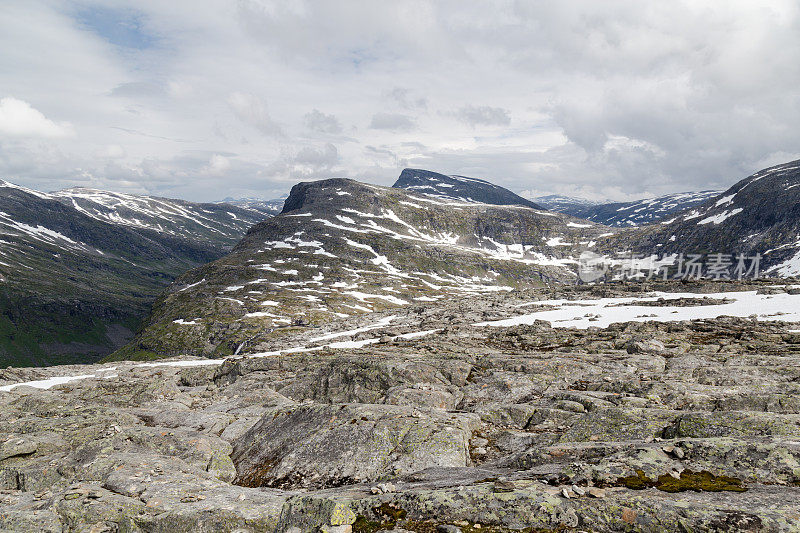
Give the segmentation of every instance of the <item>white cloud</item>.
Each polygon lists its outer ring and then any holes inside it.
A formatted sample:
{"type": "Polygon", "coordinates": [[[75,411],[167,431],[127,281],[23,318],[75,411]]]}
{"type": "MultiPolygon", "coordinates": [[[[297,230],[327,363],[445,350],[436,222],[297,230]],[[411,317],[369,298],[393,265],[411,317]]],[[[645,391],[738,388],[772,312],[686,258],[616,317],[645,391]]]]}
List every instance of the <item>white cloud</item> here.
{"type": "Polygon", "coordinates": [[[416,125],[414,119],[408,115],[393,113],[377,113],[372,116],[370,127],[371,129],[386,130],[394,132],[407,131],[415,129],[416,125]]]}
{"type": "Polygon", "coordinates": [[[229,97],[228,101],[234,113],[241,121],[254,127],[266,136],[279,136],[283,133],[280,125],[275,122],[271,117],[268,111],[266,104],[262,99],[255,95],[238,92],[234,92],[229,97]]]}
{"type": "Polygon", "coordinates": [[[425,97],[413,95],[411,89],[396,87],[387,92],[387,95],[397,103],[401,108],[410,110],[427,108],[427,100],[425,97]]]}
{"type": "Polygon", "coordinates": [[[512,189],[628,198],[640,195],[724,187],[765,165],[794,158],[800,145],[800,99],[800,7],[795,0],[635,2],[630,0],[496,1],[475,3],[423,0],[397,2],[244,0],[235,3],[200,0],[190,3],[149,0],[99,0],[81,4],[81,10],[100,7],[134,19],[127,24],[125,46],[76,16],[74,4],[7,0],[0,9],[0,94],[33,104],[24,110],[37,120],[5,122],[0,129],[0,175],[34,188],[51,189],[80,184],[207,200],[228,196],[272,196],[288,188],[295,181],[341,174],[390,185],[404,165],[487,178],[512,189]]]}
{"type": "Polygon", "coordinates": [[[463,122],[473,127],[478,125],[497,126],[505,126],[509,125],[511,120],[509,111],[500,107],[482,106],[467,105],[460,108],[454,115],[457,118],[463,122]]]}
{"type": "Polygon", "coordinates": [[[317,109],[313,109],[312,111],[304,115],[304,123],[307,128],[321,133],[334,134],[338,134],[342,132],[342,127],[335,115],[323,113],[317,109]]]}
{"type": "Polygon", "coordinates": [[[70,136],[74,134],[74,129],[68,122],[56,123],[49,119],[42,113],[26,102],[12,97],[2,97],[0,101],[0,135],[10,137],[28,137],[57,138],[70,136]]]}
{"type": "Polygon", "coordinates": [[[95,151],[95,157],[101,158],[112,159],[120,159],[126,157],[127,153],[123,147],[117,144],[113,144],[102,147],[95,151]]]}
{"type": "Polygon", "coordinates": [[[209,160],[208,169],[209,173],[217,175],[224,175],[231,167],[230,160],[226,157],[219,154],[213,154],[209,160]]]}

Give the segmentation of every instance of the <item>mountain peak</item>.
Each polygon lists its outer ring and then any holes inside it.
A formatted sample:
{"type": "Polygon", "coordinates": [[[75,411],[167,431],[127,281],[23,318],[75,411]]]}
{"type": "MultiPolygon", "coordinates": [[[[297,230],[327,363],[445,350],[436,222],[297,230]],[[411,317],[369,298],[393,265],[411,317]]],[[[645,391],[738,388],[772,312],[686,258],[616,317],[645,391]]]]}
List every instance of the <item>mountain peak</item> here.
{"type": "Polygon", "coordinates": [[[405,168],[392,188],[401,188],[423,194],[473,203],[482,203],[496,205],[516,205],[538,209],[543,209],[541,206],[516,194],[509,190],[481,179],[456,175],[450,176],[427,170],[405,168]]]}

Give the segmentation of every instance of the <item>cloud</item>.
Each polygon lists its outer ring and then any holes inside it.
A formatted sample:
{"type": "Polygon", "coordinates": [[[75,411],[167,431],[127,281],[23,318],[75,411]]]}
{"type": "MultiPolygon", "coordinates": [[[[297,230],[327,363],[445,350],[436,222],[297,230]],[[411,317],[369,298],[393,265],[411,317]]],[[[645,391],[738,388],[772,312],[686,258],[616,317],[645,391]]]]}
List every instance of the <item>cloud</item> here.
{"type": "Polygon", "coordinates": [[[243,122],[252,126],[258,130],[263,134],[269,136],[281,136],[283,133],[282,128],[271,117],[269,113],[265,102],[260,98],[252,94],[248,94],[239,92],[234,92],[228,97],[228,102],[236,117],[243,122]]]}
{"type": "Polygon", "coordinates": [[[594,0],[468,2],[421,0],[397,2],[241,0],[235,3],[200,0],[194,3],[116,0],[109,2],[4,2],[0,26],[0,96],[21,98],[38,119],[21,121],[30,130],[20,136],[20,122],[5,119],[0,134],[0,174],[32,188],[58,188],[82,184],[211,201],[229,195],[276,196],[295,181],[342,175],[390,185],[405,165],[489,179],[511,189],[623,197],[725,187],[763,166],[795,158],[800,144],[800,98],[800,5],[794,0],[708,2],[633,2],[629,0],[594,0]],[[214,154],[229,160],[227,166],[210,173],[214,154]]]}
{"type": "Polygon", "coordinates": [[[110,91],[111,96],[134,98],[144,97],[149,98],[157,98],[165,95],[166,91],[163,86],[149,82],[128,82],[119,84],[110,91]]]}
{"type": "Polygon", "coordinates": [[[509,125],[511,120],[509,111],[500,107],[482,106],[467,105],[460,108],[455,114],[456,118],[465,123],[473,127],[478,125],[495,126],[505,126],[509,125]]]}
{"type": "Polygon", "coordinates": [[[427,108],[427,98],[418,96],[416,97],[411,95],[411,90],[404,88],[396,87],[388,92],[388,96],[396,102],[401,107],[405,109],[423,109],[427,108]]]}
{"type": "Polygon", "coordinates": [[[317,109],[313,109],[312,111],[304,115],[304,124],[308,129],[322,133],[331,134],[338,134],[342,132],[342,127],[335,115],[322,113],[317,109]]]}
{"type": "Polygon", "coordinates": [[[226,157],[219,154],[213,154],[209,160],[209,163],[207,167],[208,172],[212,174],[219,175],[223,175],[231,168],[231,164],[230,160],[226,157]]]}
{"type": "Polygon", "coordinates": [[[370,127],[371,129],[384,130],[395,132],[411,131],[416,128],[416,124],[412,117],[407,115],[392,113],[377,113],[372,116],[370,127]]]}
{"type": "Polygon", "coordinates": [[[65,122],[55,123],[25,101],[10,97],[0,98],[0,135],[10,137],[26,137],[59,138],[74,135],[74,130],[71,124],[65,122]]]}
{"type": "Polygon", "coordinates": [[[125,150],[121,145],[116,144],[112,144],[97,149],[94,153],[96,158],[115,159],[120,159],[125,158],[127,154],[125,150]]]}
{"type": "Polygon", "coordinates": [[[299,150],[296,155],[292,158],[292,162],[296,164],[308,165],[314,167],[328,168],[337,163],[339,159],[338,151],[335,145],[328,143],[323,148],[305,147],[299,150]]]}

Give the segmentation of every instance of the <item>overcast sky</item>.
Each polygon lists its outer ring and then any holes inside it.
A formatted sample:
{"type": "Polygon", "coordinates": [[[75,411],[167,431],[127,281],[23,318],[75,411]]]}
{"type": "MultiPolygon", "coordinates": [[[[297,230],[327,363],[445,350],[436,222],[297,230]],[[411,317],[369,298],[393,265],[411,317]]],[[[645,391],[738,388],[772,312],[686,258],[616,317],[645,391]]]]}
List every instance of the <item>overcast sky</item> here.
{"type": "Polygon", "coordinates": [[[152,0],[91,2],[4,0],[0,3],[0,168],[1,178],[41,190],[80,186],[212,201],[228,196],[277,197],[298,181],[343,176],[389,186],[406,166],[485,178],[526,195],[556,193],[600,199],[630,199],[672,192],[726,187],[760,168],[800,157],[800,14],[797,0],[638,1],[377,1],[152,0]]]}

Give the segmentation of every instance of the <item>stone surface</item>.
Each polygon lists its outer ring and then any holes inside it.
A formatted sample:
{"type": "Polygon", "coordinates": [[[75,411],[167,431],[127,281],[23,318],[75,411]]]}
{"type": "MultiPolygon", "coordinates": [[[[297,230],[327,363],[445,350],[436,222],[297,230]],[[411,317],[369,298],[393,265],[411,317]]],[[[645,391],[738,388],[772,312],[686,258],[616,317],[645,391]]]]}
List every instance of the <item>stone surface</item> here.
{"type": "MultiPolygon", "coordinates": [[[[513,316],[520,301],[557,296],[575,299],[605,294],[639,294],[641,285],[595,288],[569,288],[452,300],[400,312],[385,330],[390,337],[420,329],[437,331],[415,339],[257,357],[244,355],[216,364],[192,367],[143,365],[127,362],[87,367],[19,368],[5,374],[9,381],[27,381],[61,375],[101,375],[42,390],[26,386],[0,393],[0,531],[321,532],[432,531],[507,532],[516,530],[641,531],[799,531],[800,515],[800,348],[790,324],[730,318],[669,323],[621,323],[605,329],[556,329],[545,323],[496,329],[471,325],[485,317],[513,316]],[[631,340],[659,342],[658,350],[629,350],[631,340]]],[[[197,359],[183,358],[181,364],[197,364],[197,359]]]]}

